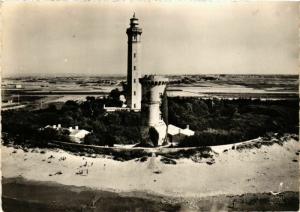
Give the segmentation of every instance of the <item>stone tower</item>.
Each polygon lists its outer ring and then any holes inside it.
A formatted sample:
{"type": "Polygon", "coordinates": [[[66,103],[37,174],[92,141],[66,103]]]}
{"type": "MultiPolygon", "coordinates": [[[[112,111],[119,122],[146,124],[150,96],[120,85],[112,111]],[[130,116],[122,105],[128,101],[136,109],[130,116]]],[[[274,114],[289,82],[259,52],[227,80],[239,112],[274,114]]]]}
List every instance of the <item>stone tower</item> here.
{"type": "Polygon", "coordinates": [[[150,132],[151,127],[155,129],[158,134],[156,141],[147,139],[153,146],[157,146],[162,145],[166,138],[167,130],[167,126],[163,120],[162,115],[160,108],[162,101],[162,97],[166,88],[167,82],[168,84],[168,79],[160,76],[152,75],[148,75],[150,76],[145,75],[144,77],[139,80],[142,86],[142,103],[141,107],[142,129],[142,137],[145,138],[150,132]]]}
{"type": "Polygon", "coordinates": [[[139,83],[139,79],[141,76],[140,66],[141,56],[140,51],[141,47],[141,39],[142,29],[137,25],[139,25],[138,20],[135,16],[135,13],[132,18],[130,20],[130,27],[126,29],[128,30],[126,31],[128,38],[128,50],[127,73],[127,106],[133,110],[137,111],[141,110],[141,84],[139,83]]]}

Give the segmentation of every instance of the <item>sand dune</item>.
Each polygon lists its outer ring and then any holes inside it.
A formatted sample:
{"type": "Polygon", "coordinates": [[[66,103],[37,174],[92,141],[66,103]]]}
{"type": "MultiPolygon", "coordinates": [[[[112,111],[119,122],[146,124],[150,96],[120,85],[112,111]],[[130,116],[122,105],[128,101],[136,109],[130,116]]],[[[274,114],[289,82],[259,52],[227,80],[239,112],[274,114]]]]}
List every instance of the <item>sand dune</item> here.
{"type": "Polygon", "coordinates": [[[275,144],[271,146],[263,146],[259,149],[248,149],[240,151],[230,149],[229,148],[216,147],[215,163],[211,165],[204,163],[196,163],[189,159],[178,159],[176,165],[165,164],[160,161],[160,156],[148,158],[145,162],[134,160],[123,162],[117,161],[101,156],[94,158],[77,156],[62,150],[53,150],[31,149],[27,152],[21,149],[15,149],[11,147],[2,146],[2,175],[6,178],[16,177],[21,176],[29,180],[48,181],[52,181],[67,185],[85,186],[97,189],[116,191],[145,191],[158,194],[180,197],[199,197],[226,194],[234,195],[248,193],[276,192],[291,191],[298,191],[299,185],[298,181],[299,169],[298,161],[299,147],[299,142],[290,139],[282,145],[275,144]],[[223,152],[226,148],[230,150],[223,152]],[[45,154],[40,152],[45,150],[45,154]]]}

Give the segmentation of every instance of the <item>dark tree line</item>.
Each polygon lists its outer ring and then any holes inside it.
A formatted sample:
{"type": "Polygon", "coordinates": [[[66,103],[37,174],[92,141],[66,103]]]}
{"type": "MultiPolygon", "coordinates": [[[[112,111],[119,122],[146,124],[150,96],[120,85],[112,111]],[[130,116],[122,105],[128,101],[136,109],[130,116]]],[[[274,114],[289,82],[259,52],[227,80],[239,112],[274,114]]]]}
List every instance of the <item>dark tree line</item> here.
{"type": "Polygon", "coordinates": [[[122,102],[118,99],[121,93],[117,90],[113,90],[108,98],[103,98],[87,97],[86,101],[79,103],[72,101],[65,102],[61,109],[56,109],[55,105],[51,105],[45,109],[34,111],[19,110],[9,111],[4,111],[2,114],[2,131],[7,134],[3,140],[8,141],[14,141],[19,144],[23,144],[46,145],[48,141],[52,140],[65,141],[69,141],[64,133],[59,131],[48,129],[43,131],[39,130],[47,125],[54,125],[61,124],[62,127],[79,126],[80,129],[84,129],[90,131],[91,135],[87,135],[83,143],[97,145],[106,145],[111,146],[114,144],[133,144],[140,140],[139,132],[140,122],[140,113],[122,111],[113,113],[108,113],[103,110],[103,105],[112,106],[121,106],[122,102]]]}
{"type": "MultiPolygon", "coordinates": [[[[298,101],[289,100],[275,101],[265,101],[245,99],[229,100],[207,100],[196,98],[182,98],[176,97],[168,98],[164,95],[163,103],[161,108],[164,120],[169,123],[184,128],[188,124],[192,130],[196,131],[195,136],[187,137],[181,141],[181,146],[198,146],[213,145],[231,143],[254,138],[264,135],[269,132],[286,133],[298,133],[298,125],[299,121],[298,114],[299,108],[298,101]]],[[[117,90],[113,90],[108,98],[103,98],[87,97],[86,101],[80,103],[73,101],[67,101],[59,110],[53,105],[45,109],[33,111],[20,110],[6,111],[2,111],[2,130],[3,134],[2,138],[4,142],[14,142],[19,144],[38,145],[45,145],[52,140],[69,141],[67,133],[62,131],[44,130],[45,131],[38,130],[48,125],[55,125],[60,124],[64,127],[77,126],[81,129],[89,130],[92,133],[85,137],[84,143],[95,145],[133,144],[141,141],[140,118],[140,113],[121,111],[112,113],[108,113],[103,110],[104,104],[108,106],[115,106],[123,103],[118,99],[121,93],[117,90]]],[[[156,137],[153,133],[152,137],[156,137]]]]}
{"type": "Polygon", "coordinates": [[[262,136],[269,132],[284,133],[298,133],[298,125],[299,121],[298,114],[299,108],[297,100],[263,101],[259,100],[243,99],[230,100],[208,99],[205,100],[197,98],[182,98],[176,97],[168,99],[169,119],[169,123],[173,124],[177,126],[184,127],[189,124],[191,129],[195,130],[196,132],[195,136],[187,137],[181,142],[180,146],[187,146],[216,145],[232,143],[255,138],[262,136]]]}

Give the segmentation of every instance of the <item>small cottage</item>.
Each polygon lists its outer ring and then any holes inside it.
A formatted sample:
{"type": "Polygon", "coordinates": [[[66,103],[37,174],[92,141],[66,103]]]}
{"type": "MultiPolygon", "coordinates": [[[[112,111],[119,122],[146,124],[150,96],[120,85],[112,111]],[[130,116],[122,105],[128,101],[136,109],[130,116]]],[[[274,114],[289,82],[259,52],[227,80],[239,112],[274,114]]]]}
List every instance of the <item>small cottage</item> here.
{"type": "Polygon", "coordinates": [[[187,125],[185,129],[183,129],[174,125],[170,124],[168,126],[168,137],[169,141],[173,146],[177,146],[180,141],[181,140],[186,137],[188,136],[192,136],[196,133],[193,130],[189,129],[189,125],[187,125]]]}
{"type": "Polygon", "coordinates": [[[77,143],[81,143],[86,135],[90,133],[89,131],[83,129],[79,129],[78,126],[75,126],[74,130],[72,127],[69,127],[69,133],[70,131],[69,137],[70,135],[71,140],[77,143]]]}
{"type": "Polygon", "coordinates": [[[63,128],[60,123],[57,125],[48,125],[44,128],[51,128],[57,130],[68,130],[70,134],[69,133],[70,140],[77,143],[81,143],[86,135],[90,133],[89,131],[83,129],[79,129],[78,125],[77,127],[76,125],[75,128],[71,127],[67,128],[63,128]]]}

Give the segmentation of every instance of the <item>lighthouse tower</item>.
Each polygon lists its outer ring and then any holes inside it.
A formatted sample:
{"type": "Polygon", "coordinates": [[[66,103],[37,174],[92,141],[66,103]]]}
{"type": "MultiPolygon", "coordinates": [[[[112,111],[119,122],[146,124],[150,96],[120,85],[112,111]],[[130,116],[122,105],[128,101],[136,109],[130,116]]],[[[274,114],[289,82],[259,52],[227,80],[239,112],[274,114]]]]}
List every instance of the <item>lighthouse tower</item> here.
{"type": "Polygon", "coordinates": [[[139,25],[138,20],[135,16],[135,13],[132,18],[130,20],[130,27],[126,29],[128,30],[126,31],[128,38],[128,45],[127,78],[127,103],[128,107],[135,111],[140,111],[141,109],[141,99],[142,95],[141,90],[141,85],[139,82],[139,78],[141,77],[140,64],[141,56],[140,52],[141,40],[142,29],[137,25],[139,25]]]}
{"type": "Polygon", "coordinates": [[[140,81],[142,85],[142,96],[143,96],[141,108],[142,130],[142,137],[147,137],[147,134],[150,133],[150,128],[154,128],[157,135],[155,140],[147,141],[151,145],[155,146],[159,146],[163,144],[166,139],[167,129],[166,123],[163,121],[162,112],[160,109],[162,102],[162,98],[166,88],[167,82],[168,84],[168,79],[164,77],[155,75],[148,75],[150,76],[145,75],[140,81]]]}

